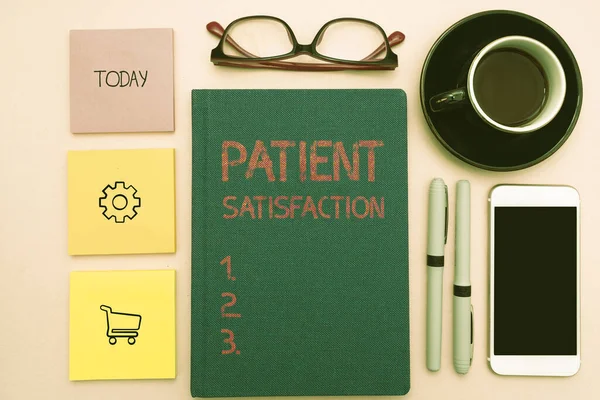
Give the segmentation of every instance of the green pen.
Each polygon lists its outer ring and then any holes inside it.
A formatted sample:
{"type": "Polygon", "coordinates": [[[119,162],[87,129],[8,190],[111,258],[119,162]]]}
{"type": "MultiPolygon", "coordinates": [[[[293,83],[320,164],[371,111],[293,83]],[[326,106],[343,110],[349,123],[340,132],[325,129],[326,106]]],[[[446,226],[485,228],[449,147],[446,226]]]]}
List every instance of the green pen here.
{"type": "Polygon", "coordinates": [[[463,375],[467,373],[471,365],[473,353],[473,329],[471,297],[470,268],[470,183],[466,180],[457,181],[456,194],[455,239],[455,262],[453,308],[453,358],[455,371],[463,375]]]}
{"type": "Polygon", "coordinates": [[[426,327],[426,366],[431,371],[439,371],[441,362],[442,309],[443,270],[444,262],[444,249],[447,239],[448,217],[448,194],[447,187],[442,179],[436,178],[431,182],[429,190],[427,258],[427,304],[426,327]]]}

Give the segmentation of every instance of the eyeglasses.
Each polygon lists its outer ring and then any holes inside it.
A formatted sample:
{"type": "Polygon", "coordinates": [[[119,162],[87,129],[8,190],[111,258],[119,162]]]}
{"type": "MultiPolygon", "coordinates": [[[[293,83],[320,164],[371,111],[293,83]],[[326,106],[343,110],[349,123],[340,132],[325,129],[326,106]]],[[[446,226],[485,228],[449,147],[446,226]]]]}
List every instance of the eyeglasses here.
{"type": "Polygon", "coordinates": [[[394,31],[388,38],[380,26],[370,21],[356,18],[339,18],[326,23],[318,32],[310,44],[299,44],[293,32],[287,23],[278,18],[270,16],[250,16],[235,20],[224,29],[217,21],[210,22],[206,27],[210,33],[220,38],[219,44],[211,51],[211,60],[215,65],[251,68],[268,68],[290,70],[317,71],[358,70],[393,70],[398,66],[397,55],[392,52],[391,47],[400,43],[406,38],[402,32],[394,31]],[[296,56],[310,56],[313,62],[300,62],[282,61],[296,56]]]}

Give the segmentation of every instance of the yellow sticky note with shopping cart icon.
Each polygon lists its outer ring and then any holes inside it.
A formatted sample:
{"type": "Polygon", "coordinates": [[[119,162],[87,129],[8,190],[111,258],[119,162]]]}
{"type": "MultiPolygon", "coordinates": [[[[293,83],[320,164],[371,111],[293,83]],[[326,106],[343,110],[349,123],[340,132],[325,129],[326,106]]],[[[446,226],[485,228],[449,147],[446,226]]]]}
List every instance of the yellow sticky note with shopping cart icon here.
{"type": "Polygon", "coordinates": [[[72,151],[68,152],[68,251],[70,255],[117,254],[174,253],[176,248],[175,233],[175,182],[174,149],[135,149],[131,150],[104,150],[72,151]]]}
{"type": "Polygon", "coordinates": [[[70,297],[69,376],[71,380],[140,379],[171,379],[176,377],[175,312],[175,270],[150,270],[130,271],[80,271],[71,273],[70,284],[70,297]]]}

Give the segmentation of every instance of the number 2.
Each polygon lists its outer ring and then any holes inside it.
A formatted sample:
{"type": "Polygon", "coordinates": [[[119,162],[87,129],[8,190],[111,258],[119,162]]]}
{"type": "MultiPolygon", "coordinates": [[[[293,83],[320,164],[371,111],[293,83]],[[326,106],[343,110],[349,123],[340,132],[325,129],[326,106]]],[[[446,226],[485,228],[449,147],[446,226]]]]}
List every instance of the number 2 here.
{"type": "Polygon", "coordinates": [[[227,292],[225,292],[220,296],[225,297],[230,297],[231,301],[225,304],[221,307],[221,313],[223,318],[241,318],[241,314],[237,313],[226,313],[225,310],[228,307],[230,307],[236,304],[237,300],[235,294],[227,292]]]}

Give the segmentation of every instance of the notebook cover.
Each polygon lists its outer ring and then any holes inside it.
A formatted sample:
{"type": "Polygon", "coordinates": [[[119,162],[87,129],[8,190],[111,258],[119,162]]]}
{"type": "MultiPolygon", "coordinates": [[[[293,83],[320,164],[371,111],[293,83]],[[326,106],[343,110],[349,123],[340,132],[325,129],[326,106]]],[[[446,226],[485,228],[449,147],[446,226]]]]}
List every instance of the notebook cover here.
{"type": "Polygon", "coordinates": [[[406,96],[402,90],[194,90],[192,94],[193,136],[191,393],[195,397],[213,397],[307,395],[402,395],[409,391],[409,311],[406,96]]]}

